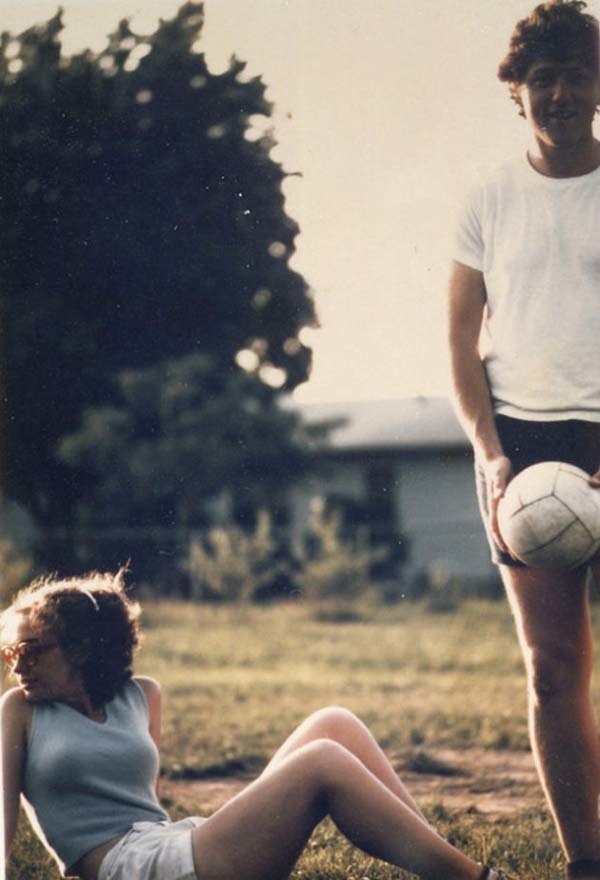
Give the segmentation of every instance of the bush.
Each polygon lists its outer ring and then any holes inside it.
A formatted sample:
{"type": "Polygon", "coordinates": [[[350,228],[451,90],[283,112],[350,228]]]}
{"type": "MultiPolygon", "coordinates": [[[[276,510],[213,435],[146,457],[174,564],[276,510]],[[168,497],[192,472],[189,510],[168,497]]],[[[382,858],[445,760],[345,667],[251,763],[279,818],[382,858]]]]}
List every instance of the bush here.
{"type": "Polygon", "coordinates": [[[304,546],[297,551],[303,567],[299,580],[303,595],[310,599],[329,599],[334,598],[353,599],[364,594],[371,586],[370,572],[373,566],[384,558],[387,550],[372,550],[364,536],[358,534],[354,540],[344,539],[342,535],[340,514],[336,511],[327,513],[323,499],[318,499],[313,508],[309,538],[304,546]]]}
{"type": "Polygon", "coordinates": [[[236,527],[211,529],[204,540],[196,539],[191,542],[183,568],[189,573],[191,584],[191,597],[197,599],[217,599],[223,601],[248,601],[267,597],[270,592],[285,592],[284,585],[290,593],[293,582],[289,563],[281,557],[277,543],[273,535],[271,519],[267,511],[261,511],[258,516],[255,531],[249,534],[236,527]]]}

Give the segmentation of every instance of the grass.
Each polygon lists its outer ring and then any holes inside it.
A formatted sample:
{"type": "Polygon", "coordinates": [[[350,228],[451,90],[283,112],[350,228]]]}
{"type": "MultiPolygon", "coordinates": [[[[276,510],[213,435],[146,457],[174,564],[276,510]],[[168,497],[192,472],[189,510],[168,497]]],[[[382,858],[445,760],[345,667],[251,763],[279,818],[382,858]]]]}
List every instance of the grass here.
{"type": "MultiPolygon", "coordinates": [[[[407,757],[441,746],[460,748],[472,746],[521,750],[528,747],[523,669],[508,609],[504,603],[468,602],[452,614],[433,614],[420,605],[406,602],[390,607],[364,607],[352,622],[326,622],[310,606],[299,604],[268,607],[209,607],[171,602],[146,602],[144,609],[145,638],[136,669],[161,680],[165,696],[162,772],[174,778],[193,778],[243,770],[256,774],[293,726],[311,711],[327,704],[343,704],[364,718],[386,749],[407,757]]],[[[555,832],[543,806],[494,821],[466,812],[452,815],[434,803],[428,810],[442,832],[480,861],[489,858],[511,868],[523,880],[544,880],[557,874],[560,863],[555,832]]],[[[293,875],[294,880],[386,880],[408,876],[371,859],[348,846],[327,823],[316,834],[293,875]]],[[[53,880],[59,876],[23,821],[7,880],[53,880]]],[[[172,814],[199,811],[183,796],[169,807],[172,814]]]]}

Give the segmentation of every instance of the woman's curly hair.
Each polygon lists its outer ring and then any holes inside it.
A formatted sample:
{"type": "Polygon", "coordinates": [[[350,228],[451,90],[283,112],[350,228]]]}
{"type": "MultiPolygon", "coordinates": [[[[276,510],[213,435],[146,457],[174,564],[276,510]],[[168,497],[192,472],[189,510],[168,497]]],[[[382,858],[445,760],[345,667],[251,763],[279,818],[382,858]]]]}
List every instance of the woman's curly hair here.
{"type": "Polygon", "coordinates": [[[0,629],[4,630],[15,615],[26,614],[33,625],[39,625],[52,631],[70,665],[81,671],[85,688],[94,706],[100,707],[113,698],[123,684],[131,678],[133,655],[139,643],[139,604],[127,597],[124,584],[125,568],[115,574],[94,572],[84,576],[65,579],[44,578],[37,580],[19,592],[12,603],[0,616],[0,629]]]}
{"type": "Polygon", "coordinates": [[[584,65],[598,72],[599,68],[599,53],[598,22],[594,16],[585,12],[587,5],[583,0],[550,0],[535,7],[531,14],[517,23],[512,34],[508,53],[498,68],[498,79],[509,84],[510,95],[520,108],[520,114],[524,115],[518,87],[525,81],[528,70],[533,62],[544,59],[562,62],[575,58],[584,65]]]}

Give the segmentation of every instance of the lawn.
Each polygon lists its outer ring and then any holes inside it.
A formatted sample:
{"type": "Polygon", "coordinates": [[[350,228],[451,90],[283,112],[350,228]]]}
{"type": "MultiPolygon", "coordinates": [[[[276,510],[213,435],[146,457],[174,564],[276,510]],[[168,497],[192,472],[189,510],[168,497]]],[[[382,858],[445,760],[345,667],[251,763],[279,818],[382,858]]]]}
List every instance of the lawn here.
{"type": "MultiPolygon", "coordinates": [[[[255,775],[290,729],[310,711],[327,704],[344,704],[363,718],[400,767],[413,755],[444,747],[461,750],[477,746],[507,750],[527,750],[527,727],[523,668],[506,603],[469,602],[453,613],[433,613],[424,606],[407,602],[388,607],[364,606],[353,622],[326,622],[309,606],[301,603],[275,607],[209,607],[172,602],[144,603],[144,640],[136,668],[161,680],[165,696],[162,771],[167,779],[191,779],[242,772],[255,775]]],[[[522,880],[542,880],[556,875],[560,864],[555,833],[542,803],[493,820],[470,811],[450,811],[440,799],[424,806],[441,831],[479,860],[489,858],[509,867],[522,880]]],[[[316,834],[294,874],[294,880],[389,880],[407,875],[376,862],[347,846],[327,823],[316,834]]],[[[59,876],[23,823],[7,880],[53,880],[59,876]]],[[[168,805],[172,814],[201,811],[185,793],[168,805]]]]}

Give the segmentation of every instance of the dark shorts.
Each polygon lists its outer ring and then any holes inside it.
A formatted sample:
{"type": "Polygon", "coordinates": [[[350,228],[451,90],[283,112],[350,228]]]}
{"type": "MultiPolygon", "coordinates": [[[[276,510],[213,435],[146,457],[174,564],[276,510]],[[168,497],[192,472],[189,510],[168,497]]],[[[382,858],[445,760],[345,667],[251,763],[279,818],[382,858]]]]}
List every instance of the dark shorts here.
{"type": "MultiPolygon", "coordinates": [[[[600,467],[600,423],[580,420],[552,421],[545,422],[524,420],[498,415],[495,420],[504,453],[511,461],[516,474],[533,464],[543,461],[563,461],[577,466],[592,474],[600,467]]],[[[487,488],[483,468],[476,460],[475,465],[476,488],[479,506],[490,547],[492,561],[497,565],[524,567],[523,563],[514,559],[502,551],[495,542],[489,529],[487,488]]]]}

